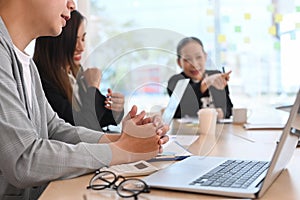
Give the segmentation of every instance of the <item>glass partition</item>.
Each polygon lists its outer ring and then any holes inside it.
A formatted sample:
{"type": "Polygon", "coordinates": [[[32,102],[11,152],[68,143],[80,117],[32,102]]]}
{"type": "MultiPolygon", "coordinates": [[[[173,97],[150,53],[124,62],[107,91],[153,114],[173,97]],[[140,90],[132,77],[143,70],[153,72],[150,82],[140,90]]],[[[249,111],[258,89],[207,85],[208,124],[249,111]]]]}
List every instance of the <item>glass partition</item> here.
{"type": "Polygon", "coordinates": [[[145,109],[149,112],[154,108],[165,107],[169,98],[166,92],[166,83],[170,76],[181,71],[176,62],[176,45],[180,38],[186,36],[196,36],[202,40],[209,57],[208,67],[220,70],[223,65],[226,70],[232,70],[229,86],[234,106],[261,107],[273,107],[292,103],[294,95],[298,90],[300,83],[298,76],[300,70],[297,51],[300,46],[299,30],[300,26],[300,0],[294,0],[196,0],[165,0],[161,1],[141,0],[124,0],[120,1],[114,0],[107,1],[87,0],[79,3],[79,9],[88,17],[88,50],[86,54],[86,66],[96,66],[104,71],[100,90],[104,91],[109,87],[126,94],[128,106],[136,103],[141,109],[145,109]],[[143,43],[138,48],[136,43],[143,43]],[[161,34],[160,38],[157,34],[161,34]]]}

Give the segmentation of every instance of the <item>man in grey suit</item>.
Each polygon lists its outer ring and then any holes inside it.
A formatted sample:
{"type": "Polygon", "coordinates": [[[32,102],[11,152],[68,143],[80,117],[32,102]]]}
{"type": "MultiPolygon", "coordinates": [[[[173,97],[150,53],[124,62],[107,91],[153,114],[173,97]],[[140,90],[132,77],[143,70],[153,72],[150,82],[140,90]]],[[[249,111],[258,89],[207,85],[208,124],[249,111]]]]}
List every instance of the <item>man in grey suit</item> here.
{"type": "Polygon", "coordinates": [[[161,149],[161,145],[169,140],[165,134],[169,126],[162,126],[161,121],[145,118],[145,112],[137,113],[137,108],[134,106],[122,122],[122,133],[118,135],[105,134],[80,127],[74,127],[66,123],[57,116],[48,103],[43,92],[36,66],[32,60],[24,51],[25,47],[34,39],[40,36],[54,36],[60,34],[62,28],[70,16],[70,12],[75,6],[73,0],[0,0],[0,135],[0,199],[37,199],[49,181],[75,177],[95,170],[104,166],[136,161],[142,159],[149,159],[155,156],[161,149]]]}

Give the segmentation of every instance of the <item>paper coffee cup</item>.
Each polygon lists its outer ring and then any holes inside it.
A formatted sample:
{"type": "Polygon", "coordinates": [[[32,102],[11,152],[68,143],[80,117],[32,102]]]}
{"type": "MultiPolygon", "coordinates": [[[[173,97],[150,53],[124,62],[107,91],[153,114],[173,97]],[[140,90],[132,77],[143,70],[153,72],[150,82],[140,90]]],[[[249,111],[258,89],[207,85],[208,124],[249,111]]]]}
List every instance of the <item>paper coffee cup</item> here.
{"type": "Polygon", "coordinates": [[[216,130],[217,117],[217,113],[216,109],[212,108],[202,108],[204,109],[200,109],[198,112],[199,125],[198,130],[200,134],[215,134],[216,130]]]}
{"type": "Polygon", "coordinates": [[[238,124],[243,124],[247,122],[248,116],[248,112],[247,108],[234,108],[232,109],[233,121],[232,119],[233,123],[238,124]]]}

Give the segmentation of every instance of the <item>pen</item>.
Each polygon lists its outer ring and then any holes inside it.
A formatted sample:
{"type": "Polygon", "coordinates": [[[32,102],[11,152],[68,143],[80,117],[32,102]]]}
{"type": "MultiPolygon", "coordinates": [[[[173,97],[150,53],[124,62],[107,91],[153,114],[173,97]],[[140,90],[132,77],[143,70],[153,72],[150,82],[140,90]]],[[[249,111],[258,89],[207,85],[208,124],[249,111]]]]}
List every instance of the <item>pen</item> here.
{"type": "Polygon", "coordinates": [[[226,67],[222,66],[222,72],[225,73],[225,68],[226,67]]]}
{"type": "MultiPolygon", "coordinates": [[[[222,66],[222,73],[225,74],[226,72],[225,73],[225,68],[226,67],[222,66]]],[[[224,77],[226,81],[229,81],[229,77],[227,76],[224,77]]]]}

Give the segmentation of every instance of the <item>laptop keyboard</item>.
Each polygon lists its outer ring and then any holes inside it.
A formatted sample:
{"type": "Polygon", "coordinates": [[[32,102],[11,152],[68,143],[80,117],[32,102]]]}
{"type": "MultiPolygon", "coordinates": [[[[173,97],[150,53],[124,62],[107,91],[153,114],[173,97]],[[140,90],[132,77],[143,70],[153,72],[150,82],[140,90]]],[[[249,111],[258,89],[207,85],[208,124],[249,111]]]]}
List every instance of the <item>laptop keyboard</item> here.
{"type": "Polygon", "coordinates": [[[269,162],[259,161],[252,161],[232,160],[228,160],[223,163],[197,179],[190,184],[193,185],[207,186],[220,187],[244,188],[246,188],[261,175],[264,171],[268,169],[269,165],[269,162]]]}

